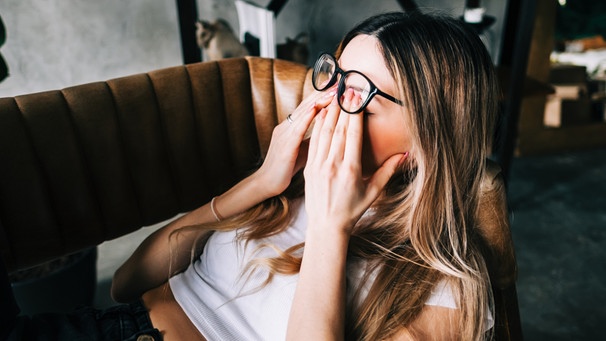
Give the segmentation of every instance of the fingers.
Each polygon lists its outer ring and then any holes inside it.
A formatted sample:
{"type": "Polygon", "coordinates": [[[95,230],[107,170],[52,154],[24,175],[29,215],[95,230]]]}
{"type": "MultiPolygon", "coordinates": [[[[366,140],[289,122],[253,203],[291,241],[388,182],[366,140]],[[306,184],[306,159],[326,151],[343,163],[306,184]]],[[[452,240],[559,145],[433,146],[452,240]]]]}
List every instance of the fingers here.
{"type": "Polygon", "coordinates": [[[336,98],[335,97],[326,109],[326,113],[318,120],[317,120],[312,133],[312,140],[314,140],[314,153],[312,155],[319,160],[325,160],[328,156],[331,146],[335,127],[340,111],[336,98]]]}
{"type": "Polygon", "coordinates": [[[330,92],[326,93],[317,93],[306,98],[293,113],[289,115],[289,119],[285,120],[279,127],[279,134],[283,136],[288,142],[289,145],[293,143],[299,145],[304,138],[314,118],[321,109],[328,105],[334,96],[334,92],[330,92]]]}
{"type": "Polygon", "coordinates": [[[291,133],[301,139],[309,127],[313,119],[317,112],[316,103],[312,102],[311,104],[307,104],[307,107],[304,108],[303,112],[299,112],[302,110],[297,110],[290,115],[289,114],[290,120],[286,120],[282,124],[286,124],[291,131],[291,133]]]}
{"type": "Polygon", "coordinates": [[[298,172],[299,171],[305,166],[309,152],[309,139],[304,139],[306,140],[303,140],[300,146],[299,151],[295,165],[294,169],[293,174],[298,172]]]}
{"type": "MultiPolygon", "coordinates": [[[[347,114],[348,123],[347,128],[347,143],[345,144],[344,157],[346,159],[354,161],[359,161],[361,157],[362,144],[363,140],[362,136],[363,126],[363,113],[356,114],[347,114]]],[[[347,108],[359,106],[361,98],[358,94],[354,95],[352,90],[351,92],[351,96],[344,99],[344,106],[347,105],[347,108]]]]}
{"type": "Polygon", "coordinates": [[[311,113],[312,117],[323,108],[330,104],[336,92],[334,87],[325,92],[316,92],[311,95],[307,97],[302,101],[294,112],[290,114],[291,122],[283,122],[283,124],[293,124],[296,122],[301,120],[301,117],[307,118],[307,114],[311,113]],[[313,108],[316,110],[310,112],[305,108],[313,108]]]}
{"type": "MultiPolygon", "coordinates": [[[[342,160],[344,157],[343,153],[346,147],[347,142],[346,135],[348,131],[349,116],[346,112],[341,112],[341,108],[339,108],[337,122],[332,135],[332,142],[330,150],[329,158],[336,160],[342,160]]],[[[344,98],[342,102],[343,107],[349,108],[351,101],[351,93],[352,92],[348,91],[342,95],[344,98]]]]}
{"type": "MultiPolygon", "coordinates": [[[[333,160],[342,160],[347,157],[351,164],[359,165],[361,155],[363,118],[361,114],[348,114],[342,111],[336,98],[321,114],[317,116],[314,128],[312,134],[312,142],[309,155],[313,155],[322,160],[330,159],[333,160]]],[[[347,109],[359,105],[360,97],[351,90],[347,90],[343,95],[342,106],[347,109]]]]}
{"type": "Polygon", "coordinates": [[[261,166],[257,172],[261,179],[270,185],[265,188],[273,187],[269,189],[271,193],[281,193],[290,184],[293,175],[301,169],[307,163],[309,141],[305,137],[313,120],[322,109],[328,105],[335,94],[330,92],[324,93],[317,92],[306,98],[291,115],[289,120],[285,120],[274,128],[272,134],[268,150],[261,166]]]}
{"type": "Polygon", "coordinates": [[[318,137],[322,128],[323,122],[327,114],[327,108],[322,108],[315,118],[315,123],[312,132],[309,144],[308,151],[308,155],[314,156],[317,154],[318,144],[318,140],[317,135],[318,137]]]}
{"type": "Polygon", "coordinates": [[[396,170],[408,156],[408,152],[403,154],[397,154],[393,155],[384,162],[381,166],[373,175],[370,179],[368,184],[367,191],[367,197],[376,198],[385,186],[389,180],[394,174],[396,170]]]}

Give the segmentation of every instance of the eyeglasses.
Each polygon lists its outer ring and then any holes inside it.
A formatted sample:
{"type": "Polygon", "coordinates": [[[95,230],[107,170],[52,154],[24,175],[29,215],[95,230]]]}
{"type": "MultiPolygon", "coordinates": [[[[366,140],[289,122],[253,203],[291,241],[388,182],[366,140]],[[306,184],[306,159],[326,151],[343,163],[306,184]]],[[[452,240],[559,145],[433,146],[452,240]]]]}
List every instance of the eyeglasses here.
{"type": "Polygon", "coordinates": [[[375,95],[379,95],[399,105],[403,105],[403,102],[380,90],[374,85],[370,79],[360,72],[355,70],[343,71],[338,65],[335,57],[327,53],[322,53],[315,63],[312,78],[312,84],[317,91],[323,91],[334,85],[337,79],[337,74],[342,75],[338,84],[338,103],[342,110],[350,114],[358,113],[364,110],[375,95]],[[348,89],[353,89],[354,93],[360,96],[361,100],[359,105],[346,109],[343,106],[344,93],[348,89]]]}

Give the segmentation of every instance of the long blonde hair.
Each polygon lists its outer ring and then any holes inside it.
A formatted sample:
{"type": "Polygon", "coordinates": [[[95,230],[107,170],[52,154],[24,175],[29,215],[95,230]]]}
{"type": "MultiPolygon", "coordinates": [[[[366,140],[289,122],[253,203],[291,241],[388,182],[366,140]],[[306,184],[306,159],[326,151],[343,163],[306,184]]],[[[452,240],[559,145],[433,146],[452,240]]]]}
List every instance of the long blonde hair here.
{"type": "MultiPolygon", "coordinates": [[[[380,340],[388,337],[417,318],[438,280],[446,280],[450,284],[460,313],[456,322],[463,340],[485,339],[484,322],[491,307],[491,290],[488,274],[480,248],[475,217],[478,209],[480,185],[492,136],[494,117],[497,110],[498,88],[490,56],[474,32],[453,18],[413,13],[394,12],[375,16],[362,22],[346,35],[337,49],[337,58],[354,37],[361,34],[375,36],[379,41],[387,66],[399,85],[399,93],[406,106],[406,118],[412,144],[407,161],[391,180],[375,205],[375,214],[369,215],[355,226],[350,243],[350,257],[364,259],[374,266],[376,276],[368,293],[362,296],[361,304],[348,313],[346,329],[348,339],[365,340],[380,340]]],[[[218,225],[213,224],[214,229],[227,230],[250,226],[240,237],[244,240],[263,238],[280,232],[287,228],[291,216],[289,208],[292,200],[303,195],[303,180],[300,172],[286,192],[218,225]]],[[[301,259],[286,251],[279,257],[254,262],[267,266],[272,274],[293,274],[298,272],[301,259]]]]}

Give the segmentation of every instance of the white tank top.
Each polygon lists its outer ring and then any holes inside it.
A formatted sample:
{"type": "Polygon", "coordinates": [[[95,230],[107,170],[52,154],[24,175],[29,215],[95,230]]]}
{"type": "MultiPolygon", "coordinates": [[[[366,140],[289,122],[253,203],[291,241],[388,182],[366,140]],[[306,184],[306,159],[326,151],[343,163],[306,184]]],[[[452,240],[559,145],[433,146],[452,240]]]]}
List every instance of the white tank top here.
{"type": "MultiPolygon", "coordinates": [[[[237,240],[237,231],[217,232],[210,237],[201,256],[181,274],[176,275],[170,279],[170,286],[177,301],[190,319],[208,341],[285,340],[287,324],[291,306],[294,296],[298,275],[275,275],[269,284],[263,285],[267,277],[267,270],[263,267],[258,267],[252,272],[244,272],[250,259],[277,256],[276,250],[271,248],[258,248],[263,244],[273,245],[279,250],[285,250],[304,241],[307,222],[303,198],[292,204],[295,216],[287,229],[282,233],[260,240],[250,240],[247,245],[237,240]]],[[[445,282],[440,282],[436,287],[426,304],[456,308],[451,289],[445,282]]],[[[364,271],[364,265],[350,263],[347,267],[347,279],[348,305],[353,304],[351,295],[355,290],[364,271]]],[[[366,291],[370,287],[370,283],[365,283],[366,291]]]]}

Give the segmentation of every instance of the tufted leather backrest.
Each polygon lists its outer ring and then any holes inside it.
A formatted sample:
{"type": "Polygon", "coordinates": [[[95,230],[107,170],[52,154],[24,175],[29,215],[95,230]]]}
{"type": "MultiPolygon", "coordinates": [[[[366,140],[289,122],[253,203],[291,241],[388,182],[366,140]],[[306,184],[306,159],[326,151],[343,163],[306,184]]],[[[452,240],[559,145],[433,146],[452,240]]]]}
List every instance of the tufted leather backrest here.
{"type": "MultiPolygon", "coordinates": [[[[9,271],[29,266],[109,240],[197,207],[224,190],[255,167],[268,148],[273,127],[285,118],[312,89],[309,68],[281,60],[247,57],[173,67],[135,75],[53,91],[0,99],[0,245],[1,255],[9,271]]],[[[520,339],[521,335],[515,289],[517,270],[509,226],[504,183],[497,165],[489,161],[482,187],[482,195],[477,225],[487,248],[486,256],[494,289],[497,312],[496,338],[500,340],[520,339]]]]}
{"type": "Polygon", "coordinates": [[[272,127],[294,109],[303,98],[308,69],[304,66],[277,60],[250,58],[179,66],[126,77],[53,91],[0,99],[0,250],[9,271],[27,266],[126,234],[143,226],[153,224],[197,207],[230,185],[256,164],[268,146],[272,127]]]}
{"type": "MultiPolygon", "coordinates": [[[[284,61],[251,57],[181,66],[53,91],[0,99],[0,247],[8,269],[20,268],[120,236],[146,225],[153,224],[198,206],[233,183],[254,167],[267,150],[274,126],[294,110],[305,94],[312,91],[309,70],[304,66],[284,61]]],[[[489,162],[482,188],[483,194],[478,216],[481,232],[490,251],[488,256],[494,284],[504,288],[515,281],[516,271],[503,183],[498,165],[489,162]]]]}
{"type": "Polygon", "coordinates": [[[486,258],[491,275],[492,284],[497,287],[503,289],[515,283],[517,276],[517,266],[509,223],[506,194],[505,187],[500,167],[495,163],[488,160],[486,169],[481,188],[482,195],[481,196],[477,216],[480,229],[480,233],[487,247],[487,251],[486,258]]]}

